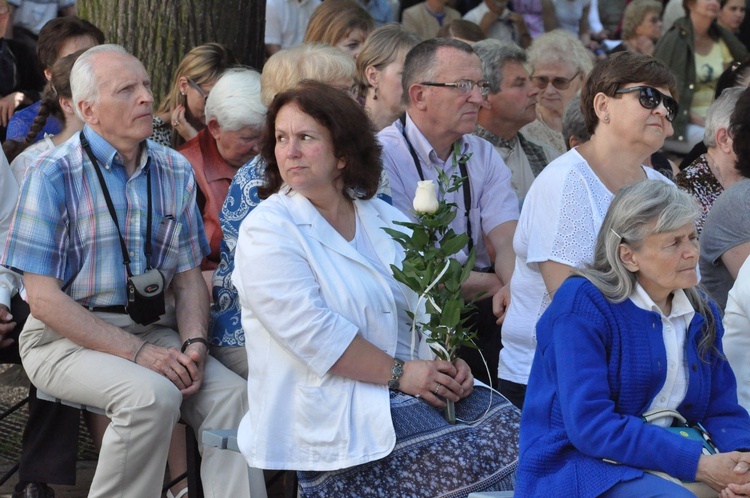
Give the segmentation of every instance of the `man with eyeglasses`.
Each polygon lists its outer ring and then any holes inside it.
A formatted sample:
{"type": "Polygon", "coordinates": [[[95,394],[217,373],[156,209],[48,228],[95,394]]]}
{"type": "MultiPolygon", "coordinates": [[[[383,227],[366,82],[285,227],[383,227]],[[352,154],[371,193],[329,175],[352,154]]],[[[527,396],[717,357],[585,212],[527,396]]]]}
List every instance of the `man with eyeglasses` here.
{"type": "Polygon", "coordinates": [[[541,145],[523,136],[519,131],[522,127],[536,119],[536,107],[539,88],[532,84],[526,67],[527,59],[525,51],[513,43],[488,39],[476,43],[473,48],[481,60],[485,79],[491,83],[486,106],[480,109],[475,134],[491,142],[512,172],[511,183],[521,205],[534,179],[557,154],[551,147],[541,145]]]}
{"type": "Polygon", "coordinates": [[[457,215],[451,225],[455,232],[469,235],[470,243],[458,257],[463,264],[471,247],[475,248],[477,258],[474,270],[462,288],[465,299],[471,299],[479,293],[485,292],[485,298],[478,302],[479,312],[475,315],[479,335],[478,344],[490,371],[472,349],[461,355],[469,364],[476,378],[491,385],[495,379],[500,342],[500,328],[495,321],[503,316],[509,301],[509,284],[514,266],[513,236],[519,214],[517,197],[511,188],[511,172],[490,143],[473,135],[479,110],[484,104],[490,88],[483,76],[480,60],[469,45],[459,40],[439,38],[420,43],[407,54],[403,70],[402,83],[407,107],[406,114],[378,134],[383,150],[383,163],[391,184],[393,204],[413,220],[412,203],[418,180],[437,180],[439,169],[447,174],[468,177],[462,188],[447,194],[445,199],[457,205],[457,215]]]}

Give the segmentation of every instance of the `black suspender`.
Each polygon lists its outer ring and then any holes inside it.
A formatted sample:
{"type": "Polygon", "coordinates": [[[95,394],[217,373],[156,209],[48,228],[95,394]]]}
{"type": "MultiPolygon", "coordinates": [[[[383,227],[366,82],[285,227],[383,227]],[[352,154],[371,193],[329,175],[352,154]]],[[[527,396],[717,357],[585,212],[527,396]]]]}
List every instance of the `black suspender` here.
{"type": "MultiPolygon", "coordinates": [[[[465,161],[459,161],[455,156],[454,150],[454,159],[458,164],[461,176],[465,179],[462,189],[464,198],[466,223],[467,228],[466,230],[469,240],[467,246],[470,252],[473,247],[472,228],[470,216],[471,202],[471,193],[469,177],[465,161]]],[[[417,154],[406,133],[406,115],[404,112],[399,119],[402,125],[402,133],[407,145],[421,181],[425,181],[423,170],[417,154]]]]}

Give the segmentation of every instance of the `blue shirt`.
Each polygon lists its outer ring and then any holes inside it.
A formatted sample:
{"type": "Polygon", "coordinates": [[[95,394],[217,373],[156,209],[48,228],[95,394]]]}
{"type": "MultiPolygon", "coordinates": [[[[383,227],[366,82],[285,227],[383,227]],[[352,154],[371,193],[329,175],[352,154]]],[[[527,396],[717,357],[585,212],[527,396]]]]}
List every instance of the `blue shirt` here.
{"type": "MultiPolygon", "coordinates": [[[[22,186],[18,207],[10,228],[2,264],[27,272],[56,278],[64,283],[65,292],[82,305],[89,306],[123,305],[127,303],[126,284],[127,276],[116,227],[108,210],[103,192],[95,171],[76,134],[63,144],[42,157],[39,162],[28,170],[22,186]]],[[[196,186],[191,166],[179,153],[147,140],[136,172],[129,178],[117,150],[86,125],[84,133],[99,164],[113,203],[129,255],[132,274],[137,275],[144,273],[148,265],[144,254],[147,220],[147,174],[150,170],[153,208],[151,266],[161,270],[168,284],[175,273],[197,267],[209,250],[196,202],[196,186]]]]}
{"type": "MultiPolygon", "coordinates": [[[[209,340],[212,345],[236,347],[244,346],[245,338],[241,323],[241,310],[237,291],[232,282],[231,276],[235,266],[234,261],[240,225],[246,217],[261,201],[258,194],[258,189],[264,182],[264,164],[258,155],[238,170],[233,179],[219,215],[220,226],[223,234],[223,239],[220,246],[220,262],[212,277],[212,291],[211,322],[209,330],[209,340]]],[[[384,174],[376,196],[386,202],[391,203],[390,192],[384,174]]]]}
{"type": "Polygon", "coordinates": [[[393,13],[392,8],[388,0],[370,0],[366,2],[363,0],[359,0],[359,4],[368,12],[375,22],[376,27],[379,27],[385,24],[395,22],[395,17],[393,13]]]}
{"type": "MultiPolygon", "coordinates": [[[[493,146],[485,140],[473,135],[464,135],[458,140],[462,154],[472,154],[466,165],[471,195],[471,204],[468,217],[471,221],[473,242],[476,249],[476,267],[488,267],[495,262],[490,261],[483,233],[488,233],[504,222],[518,220],[519,216],[518,199],[511,185],[511,172],[493,146]]],[[[394,205],[412,220],[417,221],[412,212],[412,203],[420,176],[404,137],[402,123],[398,120],[379,132],[378,137],[382,147],[383,166],[388,175],[394,205]]],[[[459,168],[453,165],[453,154],[445,162],[439,158],[430,143],[406,113],[406,134],[422,167],[425,180],[432,180],[437,183],[439,168],[449,176],[455,174],[460,176],[459,168]]],[[[450,226],[456,233],[467,233],[467,218],[463,192],[463,188],[445,195],[447,201],[457,204],[457,215],[450,226]]],[[[463,265],[468,255],[460,253],[457,258],[463,265]]]]}
{"type": "MultiPolygon", "coordinates": [[[[23,141],[27,135],[33,123],[39,112],[41,105],[41,101],[37,101],[31,105],[21,110],[14,113],[8,124],[6,136],[6,140],[23,141]]],[[[40,141],[46,134],[55,135],[61,132],[63,127],[61,122],[51,114],[47,119],[45,125],[35,139],[33,143],[40,141]]]]}

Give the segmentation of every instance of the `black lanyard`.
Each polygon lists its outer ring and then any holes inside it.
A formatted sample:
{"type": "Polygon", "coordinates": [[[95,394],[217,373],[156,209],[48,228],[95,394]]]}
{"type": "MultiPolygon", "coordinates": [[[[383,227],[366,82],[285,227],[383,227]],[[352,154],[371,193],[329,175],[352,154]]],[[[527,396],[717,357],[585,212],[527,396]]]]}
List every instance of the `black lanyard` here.
{"type": "MultiPolygon", "coordinates": [[[[128,277],[133,277],[130,267],[130,261],[125,241],[121,233],[116,213],[111,198],[98,162],[92,152],[88,141],[85,137],[83,131],[80,132],[80,141],[94,167],[103,192],[110,215],[117,229],[123,258],[123,263],[126,267],[128,277]]],[[[146,170],[147,182],[147,230],[144,253],[146,257],[147,265],[146,271],[151,270],[150,258],[152,252],[151,241],[152,219],[152,205],[151,186],[150,167],[146,170]]]]}
{"type": "MultiPolygon", "coordinates": [[[[465,213],[467,228],[466,230],[468,238],[468,253],[472,250],[473,246],[472,229],[470,216],[471,202],[470,181],[465,162],[457,161],[460,171],[461,176],[466,179],[462,187],[465,207],[465,213]]],[[[399,119],[402,125],[402,133],[406,142],[421,181],[425,180],[421,164],[415,150],[407,136],[406,129],[406,115],[404,112],[399,119]]],[[[454,158],[455,160],[455,151],[454,158]]]]}

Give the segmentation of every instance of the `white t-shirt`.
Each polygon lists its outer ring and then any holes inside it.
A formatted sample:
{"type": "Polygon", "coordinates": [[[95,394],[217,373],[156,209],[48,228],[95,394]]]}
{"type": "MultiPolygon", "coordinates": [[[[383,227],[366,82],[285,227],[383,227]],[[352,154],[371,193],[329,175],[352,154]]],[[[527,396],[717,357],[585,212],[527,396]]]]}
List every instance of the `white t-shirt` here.
{"type": "MultiPolygon", "coordinates": [[[[502,14],[491,26],[487,34],[488,38],[504,41],[517,42],[517,38],[515,25],[509,17],[511,11],[506,7],[502,14]]],[[[489,8],[483,0],[479,5],[465,14],[463,19],[479,25],[486,13],[490,12],[489,8]]]]}
{"type": "Polygon", "coordinates": [[[287,49],[298,45],[302,43],[309,19],[313,12],[321,2],[321,0],[267,0],[266,6],[265,45],[280,45],[282,49],[287,49]]]}
{"type": "Polygon", "coordinates": [[[556,16],[558,21],[559,27],[567,30],[579,36],[579,25],[580,21],[583,16],[583,10],[590,5],[590,0],[552,0],[556,10],[556,16]]]}
{"type": "MultiPolygon", "coordinates": [[[[527,384],[536,344],[535,325],[550,301],[539,267],[539,262],[552,261],[578,268],[592,260],[597,236],[607,210],[614,196],[605,186],[576,149],[572,149],[549,164],[534,181],[525,199],[514,238],[514,248],[516,255],[515,269],[511,281],[511,300],[502,331],[503,348],[500,353],[498,377],[520,384],[527,384]]],[[[648,178],[670,181],[651,168],[643,167],[648,178]]]]}
{"type": "Polygon", "coordinates": [[[738,401],[746,410],[750,410],[750,362],[747,355],[750,351],[750,258],[747,258],[739,271],[733,287],[729,292],[723,321],[725,332],[723,339],[723,348],[730,365],[736,376],[738,401]]]}

